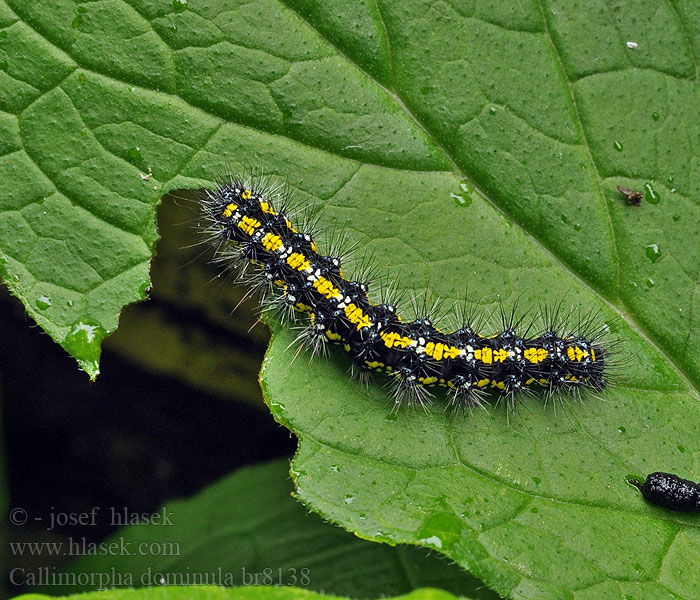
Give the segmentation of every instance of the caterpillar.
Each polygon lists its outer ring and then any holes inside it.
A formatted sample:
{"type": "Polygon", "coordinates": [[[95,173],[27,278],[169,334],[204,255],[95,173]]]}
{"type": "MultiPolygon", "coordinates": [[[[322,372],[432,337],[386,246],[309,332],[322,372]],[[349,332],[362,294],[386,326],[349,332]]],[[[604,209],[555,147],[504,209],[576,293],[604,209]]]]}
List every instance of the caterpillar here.
{"type": "Polygon", "coordinates": [[[331,343],[342,346],[360,372],[378,371],[386,374],[393,389],[396,404],[406,401],[426,406],[433,397],[432,388],[441,387],[447,389],[448,405],[465,408],[481,406],[487,390],[507,399],[511,406],[519,392],[540,388],[547,398],[558,391],[578,392],[583,389],[601,391],[606,385],[610,349],[603,341],[604,329],[592,327],[592,319],[570,328],[567,319],[557,324],[552,311],[543,333],[532,338],[518,332],[523,323],[502,311],[503,329],[495,334],[480,335],[468,318],[452,332],[444,332],[433,324],[430,314],[423,314],[412,320],[405,320],[398,314],[396,304],[390,301],[371,301],[368,282],[347,278],[342,266],[344,257],[320,252],[314,234],[295,227],[283,202],[284,196],[279,187],[228,176],[218,188],[199,190],[204,240],[214,246],[215,260],[232,270],[254,290],[261,290],[267,307],[288,313],[293,321],[307,320],[300,340],[317,353],[331,343]]]}
{"type": "Polygon", "coordinates": [[[652,503],[675,511],[692,512],[700,512],[700,485],[689,480],[683,479],[673,474],[661,472],[655,472],[648,475],[644,483],[642,483],[636,479],[631,479],[627,481],[638,488],[646,500],[652,503]]]}

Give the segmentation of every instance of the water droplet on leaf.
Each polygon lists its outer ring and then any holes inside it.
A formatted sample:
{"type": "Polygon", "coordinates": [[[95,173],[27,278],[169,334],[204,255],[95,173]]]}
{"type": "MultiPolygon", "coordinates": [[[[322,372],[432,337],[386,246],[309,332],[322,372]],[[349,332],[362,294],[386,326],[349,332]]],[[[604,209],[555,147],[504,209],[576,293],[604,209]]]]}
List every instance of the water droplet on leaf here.
{"type": "Polygon", "coordinates": [[[79,321],[73,325],[70,332],[65,338],[62,345],[69,352],[78,360],[83,368],[92,375],[98,374],[98,364],[101,346],[102,341],[106,335],[105,329],[98,325],[79,321]]]}
{"type": "Polygon", "coordinates": [[[661,252],[657,244],[650,244],[645,247],[645,253],[648,259],[653,263],[657,262],[661,256],[661,252]]]}
{"type": "Polygon", "coordinates": [[[449,194],[454,200],[456,205],[460,207],[467,207],[471,205],[471,200],[470,198],[466,198],[460,195],[453,193],[449,194]]]}
{"type": "Polygon", "coordinates": [[[651,204],[659,204],[660,200],[659,196],[649,182],[644,185],[644,186],[647,191],[647,202],[651,204]]]}
{"type": "Polygon", "coordinates": [[[50,298],[49,297],[45,295],[40,295],[36,300],[36,306],[41,310],[45,310],[52,306],[52,302],[50,298]]]}
{"type": "Polygon", "coordinates": [[[127,149],[127,156],[130,161],[142,161],[143,157],[140,151],[140,147],[134,147],[127,149]]]}

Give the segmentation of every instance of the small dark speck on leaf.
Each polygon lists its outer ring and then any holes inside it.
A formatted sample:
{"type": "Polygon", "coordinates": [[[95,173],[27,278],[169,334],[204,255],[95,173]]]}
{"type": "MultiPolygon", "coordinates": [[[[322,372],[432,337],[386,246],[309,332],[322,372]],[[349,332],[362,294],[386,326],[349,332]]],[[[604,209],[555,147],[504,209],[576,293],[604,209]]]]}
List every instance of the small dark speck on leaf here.
{"type": "Polygon", "coordinates": [[[643,197],[643,193],[626,188],[624,188],[618,185],[617,189],[620,193],[626,197],[628,204],[632,205],[637,206],[641,205],[641,201],[643,197]]]}

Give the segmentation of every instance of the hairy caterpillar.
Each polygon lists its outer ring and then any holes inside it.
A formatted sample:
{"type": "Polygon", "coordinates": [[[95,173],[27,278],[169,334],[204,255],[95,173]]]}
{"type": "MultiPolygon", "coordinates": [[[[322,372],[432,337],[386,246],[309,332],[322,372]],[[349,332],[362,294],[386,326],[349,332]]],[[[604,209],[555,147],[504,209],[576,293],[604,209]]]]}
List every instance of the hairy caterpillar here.
{"type": "Polygon", "coordinates": [[[384,372],[393,384],[396,404],[406,400],[424,405],[431,400],[430,388],[441,387],[448,389],[450,405],[466,408],[480,405],[485,391],[492,391],[512,401],[521,390],[543,389],[546,397],[558,391],[576,392],[585,388],[600,392],[605,386],[610,350],[601,340],[604,330],[593,328],[591,320],[571,330],[566,322],[556,324],[558,310],[549,318],[543,333],[534,337],[519,336],[516,317],[503,315],[503,330],[488,336],[478,334],[468,320],[454,331],[444,332],[434,326],[428,314],[406,322],[391,302],[373,302],[369,297],[369,283],[346,278],[339,257],[320,253],[313,234],[295,229],[283,207],[274,205],[283,198],[277,189],[230,177],[216,189],[201,190],[200,197],[206,239],[216,247],[216,259],[230,269],[238,269],[240,278],[269,295],[268,306],[285,310],[296,320],[307,318],[308,324],[300,338],[317,351],[329,343],[341,345],[360,370],[384,372]]]}
{"type": "Polygon", "coordinates": [[[648,475],[644,483],[642,483],[636,479],[630,479],[629,482],[640,490],[645,499],[654,504],[677,511],[690,512],[700,512],[700,485],[688,480],[680,478],[673,474],[661,472],[655,472],[648,475]]]}

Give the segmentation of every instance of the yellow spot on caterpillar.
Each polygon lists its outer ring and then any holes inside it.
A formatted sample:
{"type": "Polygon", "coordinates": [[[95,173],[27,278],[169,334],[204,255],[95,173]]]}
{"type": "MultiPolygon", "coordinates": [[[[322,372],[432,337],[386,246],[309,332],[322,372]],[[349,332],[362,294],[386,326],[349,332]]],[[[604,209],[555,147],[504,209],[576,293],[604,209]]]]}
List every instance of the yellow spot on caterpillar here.
{"type": "Polygon", "coordinates": [[[433,342],[429,342],[425,348],[425,352],[428,356],[432,356],[436,360],[440,360],[442,356],[442,352],[443,344],[436,344],[433,342]]]}
{"type": "Polygon", "coordinates": [[[504,362],[508,357],[508,352],[504,349],[498,349],[493,352],[493,358],[494,362],[504,362]]]}
{"type": "Polygon", "coordinates": [[[524,356],[530,363],[537,364],[544,361],[548,357],[548,352],[543,348],[529,348],[524,351],[524,356]]]}
{"type": "Polygon", "coordinates": [[[569,346],[567,349],[567,355],[569,360],[579,362],[584,358],[588,357],[588,352],[584,350],[577,346],[569,346]]]}
{"type": "Polygon", "coordinates": [[[277,214],[272,208],[268,202],[264,201],[261,200],[259,203],[260,209],[265,213],[273,215],[277,214]]]}
{"type": "Polygon", "coordinates": [[[327,330],[325,334],[327,338],[328,339],[332,341],[338,341],[341,339],[341,335],[337,333],[327,330]]]}
{"type": "Polygon", "coordinates": [[[295,309],[300,312],[307,313],[311,313],[313,308],[300,302],[299,302],[295,304],[295,309]]]}
{"type": "Polygon", "coordinates": [[[385,344],[389,348],[395,347],[398,348],[405,348],[410,345],[412,340],[406,336],[402,336],[395,332],[382,332],[380,334],[385,344]]]}
{"type": "Polygon", "coordinates": [[[346,352],[349,352],[350,350],[350,345],[348,344],[344,344],[343,347],[346,352]]]}
{"type": "Polygon", "coordinates": [[[490,380],[488,379],[482,379],[477,382],[477,386],[481,388],[486,387],[490,382],[490,380]]]}
{"type": "Polygon", "coordinates": [[[438,361],[445,359],[452,359],[460,355],[460,350],[453,346],[447,346],[441,343],[437,343],[429,342],[426,347],[425,353],[438,361]]]}
{"type": "Polygon", "coordinates": [[[384,363],[377,361],[365,361],[365,365],[370,369],[378,369],[384,366],[384,363]]]}
{"type": "Polygon", "coordinates": [[[279,249],[283,244],[282,239],[277,235],[271,233],[267,233],[263,238],[262,243],[264,248],[269,251],[273,252],[279,249]]]}
{"type": "Polygon", "coordinates": [[[295,252],[290,255],[285,261],[294,269],[300,271],[304,271],[310,267],[310,263],[303,254],[295,252]]]}
{"type": "Polygon", "coordinates": [[[535,380],[534,378],[530,378],[526,382],[525,381],[526,385],[530,385],[535,382],[535,380]]]}
{"type": "Polygon", "coordinates": [[[251,190],[244,190],[244,191],[241,195],[242,198],[247,200],[248,198],[249,200],[252,196],[252,194],[251,190]]]}
{"type": "Polygon", "coordinates": [[[351,303],[345,307],[344,311],[347,317],[352,323],[356,325],[357,329],[359,330],[365,327],[369,327],[370,325],[369,317],[363,313],[362,309],[358,307],[353,303],[351,303]]]}
{"type": "Polygon", "coordinates": [[[485,364],[492,364],[492,350],[486,346],[486,348],[480,349],[475,350],[474,354],[475,360],[479,360],[485,364]]]}
{"type": "Polygon", "coordinates": [[[549,382],[548,381],[547,379],[543,378],[542,377],[539,381],[540,385],[545,386],[547,386],[549,382]]]}
{"type": "Polygon", "coordinates": [[[226,206],[222,214],[223,218],[230,218],[235,210],[237,209],[237,205],[232,203],[226,206]]]}
{"type": "Polygon", "coordinates": [[[491,385],[493,386],[491,387],[497,388],[501,390],[505,389],[505,383],[502,381],[492,381],[491,385]]]}
{"type": "Polygon", "coordinates": [[[420,382],[425,385],[431,385],[439,380],[438,379],[437,377],[419,377],[419,382],[420,382]]]}
{"type": "Polygon", "coordinates": [[[452,359],[457,358],[460,354],[460,350],[453,346],[452,346],[445,348],[445,349],[443,353],[443,357],[447,359],[452,359]]]}
{"type": "Polygon", "coordinates": [[[317,289],[319,293],[326,297],[327,299],[331,299],[336,297],[339,295],[339,291],[329,280],[322,276],[320,276],[313,281],[313,287],[317,289]]]}
{"type": "Polygon", "coordinates": [[[255,231],[260,225],[259,221],[253,218],[245,215],[237,225],[242,231],[248,235],[252,235],[255,231]]]}

